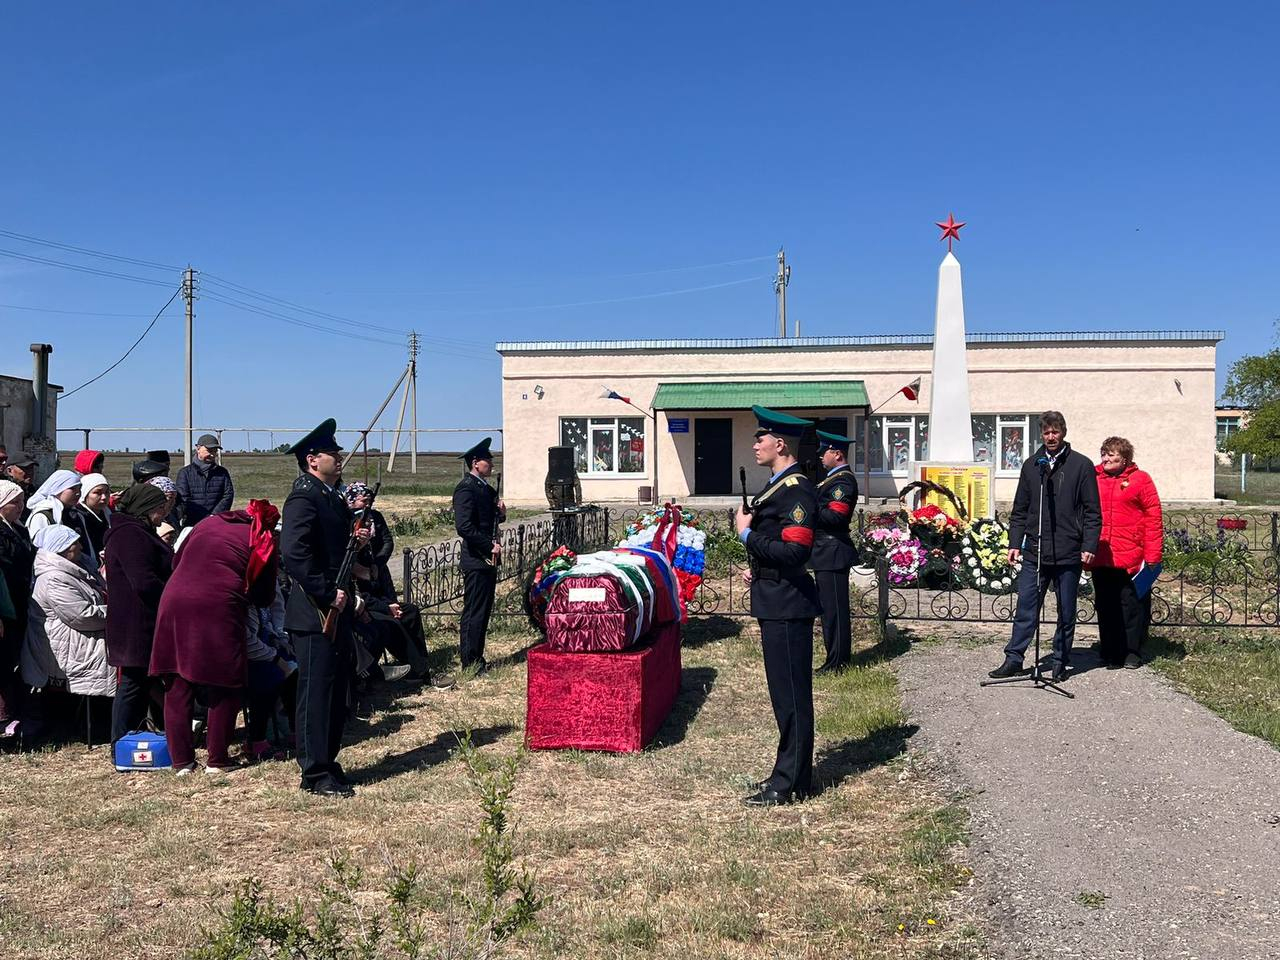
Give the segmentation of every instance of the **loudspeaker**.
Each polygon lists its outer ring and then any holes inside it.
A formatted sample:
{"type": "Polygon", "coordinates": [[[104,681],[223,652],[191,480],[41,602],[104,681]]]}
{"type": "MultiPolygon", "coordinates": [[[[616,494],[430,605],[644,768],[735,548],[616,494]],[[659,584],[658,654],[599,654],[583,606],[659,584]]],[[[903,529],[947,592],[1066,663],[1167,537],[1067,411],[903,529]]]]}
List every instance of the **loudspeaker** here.
{"type": "Polygon", "coordinates": [[[581,502],[581,489],[576,470],[574,450],[573,446],[553,446],[548,448],[548,471],[545,483],[545,493],[552,509],[563,509],[576,506],[581,502]]]}
{"type": "Polygon", "coordinates": [[[550,446],[548,450],[548,468],[547,481],[571,481],[576,475],[574,455],[574,448],[570,446],[550,446]]]}

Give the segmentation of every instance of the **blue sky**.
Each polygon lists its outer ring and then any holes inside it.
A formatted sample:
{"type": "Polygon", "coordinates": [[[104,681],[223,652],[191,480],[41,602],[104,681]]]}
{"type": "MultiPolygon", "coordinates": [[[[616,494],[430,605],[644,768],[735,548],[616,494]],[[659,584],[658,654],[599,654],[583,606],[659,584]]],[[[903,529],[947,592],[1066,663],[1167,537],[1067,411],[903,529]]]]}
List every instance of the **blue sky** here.
{"type": "MultiPolygon", "coordinates": [[[[970,330],[1224,328],[1219,375],[1237,356],[1270,348],[1280,305],[1280,273],[1272,264],[1280,201],[1276,178],[1280,81],[1273,54],[1280,9],[1269,3],[894,4],[618,3],[25,3],[6,4],[0,55],[0,230],[209,273],[197,306],[197,419],[204,424],[303,425],[333,414],[347,427],[369,419],[404,363],[398,331],[415,328],[427,338],[418,396],[422,426],[492,425],[500,421],[499,364],[491,346],[496,339],[769,335],[775,324],[771,258],[782,243],[794,268],[788,307],[807,335],[929,332],[940,248],[932,222],[952,212],[970,224],[961,234],[970,330]],[[362,329],[239,294],[214,277],[338,317],[378,326],[371,344],[235,309],[227,298],[354,334],[362,329]]],[[[120,356],[178,285],[174,270],[101,260],[0,235],[0,249],[125,273],[160,285],[99,277],[0,255],[0,372],[28,375],[32,339],[53,342],[52,377],[72,388],[120,356]]],[[[61,407],[63,426],[181,423],[182,329],[178,300],[126,362],[61,407]]]]}

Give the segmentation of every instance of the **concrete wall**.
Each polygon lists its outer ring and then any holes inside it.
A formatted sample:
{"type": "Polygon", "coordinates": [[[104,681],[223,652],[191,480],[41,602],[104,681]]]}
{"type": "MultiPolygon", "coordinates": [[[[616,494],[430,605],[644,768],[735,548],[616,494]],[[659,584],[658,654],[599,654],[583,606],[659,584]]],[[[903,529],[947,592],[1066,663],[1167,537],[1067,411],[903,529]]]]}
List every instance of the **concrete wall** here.
{"type": "Polygon", "coordinates": [[[56,453],[57,389],[50,389],[48,410],[46,415],[45,432],[48,439],[46,443],[38,445],[31,440],[31,421],[33,410],[33,389],[31,380],[17,377],[0,376],[0,405],[3,415],[3,430],[0,440],[6,447],[11,461],[18,460],[24,453],[39,461],[38,476],[42,479],[55,468],[56,453]]]}
{"type": "MultiPolygon", "coordinates": [[[[1137,464],[1151,472],[1164,499],[1211,500],[1215,443],[1215,342],[1210,340],[1048,341],[970,343],[968,357],[972,412],[976,415],[1061,409],[1067,418],[1071,444],[1096,462],[1099,443],[1109,435],[1123,435],[1135,443],[1137,464]]],[[[603,384],[647,408],[660,381],[862,379],[873,406],[917,376],[922,376],[922,392],[917,403],[898,396],[886,403],[880,415],[929,413],[931,349],[930,343],[862,346],[775,346],[755,348],[506,351],[503,356],[504,495],[511,503],[542,503],[547,447],[559,443],[560,416],[617,417],[638,415],[627,404],[598,397],[603,384]]],[[[659,411],[657,423],[661,494],[676,498],[689,496],[693,478],[693,434],[668,434],[667,415],[697,417],[699,412],[659,411]]],[[[619,478],[582,478],[584,498],[591,500],[635,500],[638,485],[652,483],[654,431],[652,421],[646,423],[647,476],[619,478]]],[[[752,468],[750,445],[753,426],[747,412],[703,412],[734,419],[733,462],[752,468]]],[[[893,495],[903,481],[888,474],[872,475],[872,495],[893,495]]],[[[1017,476],[997,477],[996,500],[1011,500],[1017,476]]],[[[853,429],[852,411],[790,411],[799,414],[848,416],[853,429]]]]}

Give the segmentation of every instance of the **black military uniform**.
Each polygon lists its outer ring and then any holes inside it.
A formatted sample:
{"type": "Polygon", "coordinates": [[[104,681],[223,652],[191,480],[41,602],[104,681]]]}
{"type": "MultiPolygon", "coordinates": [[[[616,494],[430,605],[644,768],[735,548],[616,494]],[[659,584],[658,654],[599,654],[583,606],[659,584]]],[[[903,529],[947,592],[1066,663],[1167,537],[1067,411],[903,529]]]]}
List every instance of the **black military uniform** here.
{"type": "Polygon", "coordinates": [[[505,517],[499,514],[497,493],[486,481],[469,472],[477,460],[493,461],[490,449],[491,438],[486,438],[461,456],[469,471],[458,483],[452,496],[456,531],[462,542],[460,562],[464,580],[464,607],[460,623],[460,659],[463,670],[474,665],[482,672],[487,666],[484,656],[485,637],[492,612],[498,572],[492,554],[497,526],[505,517]]]}
{"type": "MultiPolygon", "coordinates": [[[[353,630],[355,599],[352,595],[338,618],[336,635],[332,641],[323,633],[323,621],[336,596],[338,575],[352,531],[353,518],[344,498],[320,479],[305,472],[296,479],[282,511],[281,560],[290,580],[284,627],[289,631],[299,665],[296,720],[297,750],[303,789],[327,795],[350,795],[352,791],[337,760],[354,672],[353,630]]],[[[336,422],[330,418],[289,449],[305,471],[307,454],[340,451],[334,435],[336,422]]]]}
{"type": "MultiPolygon", "coordinates": [[[[810,557],[818,508],[814,487],[797,463],[777,473],[751,503],[751,526],[743,537],[751,565],[750,613],[759,620],[767,683],[780,737],[774,769],[758,793],[745,801],[753,805],[771,805],[804,798],[811,791],[814,742],[814,716],[812,692],[813,623],[821,611],[815,583],[805,566],[810,557]]],[[[752,407],[760,426],[755,435],[774,434],[796,444],[809,422],[759,407],[752,407]]]]}
{"type": "MultiPolygon", "coordinates": [[[[849,576],[856,557],[850,534],[850,525],[858,494],[857,480],[847,462],[833,468],[817,486],[818,510],[811,562],[822,608],[822,626],[826,657],[818,672],[834,671],[848,665],[851,657],[851,631],[849,589],[849,576]]],[[[850,438],[818,430],[819,454],[835,449],[847,456],[850,438]]]]}

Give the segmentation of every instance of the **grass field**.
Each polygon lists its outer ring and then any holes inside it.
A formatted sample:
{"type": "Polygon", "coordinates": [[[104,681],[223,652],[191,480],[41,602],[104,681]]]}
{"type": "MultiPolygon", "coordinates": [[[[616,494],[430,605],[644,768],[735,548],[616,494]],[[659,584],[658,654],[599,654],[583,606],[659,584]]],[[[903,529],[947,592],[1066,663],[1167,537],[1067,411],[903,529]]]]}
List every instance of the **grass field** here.
{"type": "MultiPolygon", "coordinates": [[[[966,812],[928,780],[905,749],[910,733],[885,651],[858,637],[857,669],[817,682],[819,797],[801,805],[759,812],[738,803],[752,781],[767,773],[776,740],[755,630],[724,621],[690,627],[680,700],[654,746],[635,756],[536,751],[522,757],[512,806],[517,864],[535,872],[537,892],[547,899],[536,924],[505,946],[503,955],[536,958],[829,958],[978,957],[984,955],[979,928],[964,899],[966,812]]],[[[380,908],[391,865],[417,864],[432,938],[446,936],[456,894],[476,888],[479,865],[469,840],[481,817],[462,761],[451,752],[456,732],[467,728],[489,757],[515,756],[522,743],[525,675],[521,653],[533,638],[509,621],[490,641],[506,657],[492,673],[447,692],[415,692],[374,702],[350,726],[342,760],[359,785],[354,801],[327,801],[300,793],[293,762],[270,763],[226,779],[115,774],[102,747],[89,753],[75,743],[33,754],[0,757],[0,953],[30,960],[183,957],[219,922],[215,912],[246,877],[257,877],[270,897],[314,911],[329,859],[335,851],[363,870],[354,901],[370,914],[380,908]]],[[[454,621],[445,619],[433,645],[453,644],[454,621]]]]}

